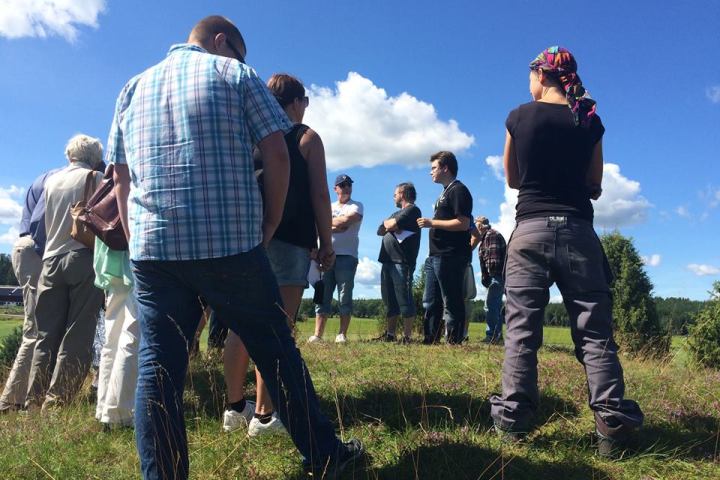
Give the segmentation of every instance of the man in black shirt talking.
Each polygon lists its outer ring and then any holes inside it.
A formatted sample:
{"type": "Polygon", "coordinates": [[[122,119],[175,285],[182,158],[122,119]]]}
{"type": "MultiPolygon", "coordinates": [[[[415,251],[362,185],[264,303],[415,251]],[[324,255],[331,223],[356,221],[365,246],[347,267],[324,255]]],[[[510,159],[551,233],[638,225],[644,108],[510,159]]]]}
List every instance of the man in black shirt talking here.
{"type": "Polygon", "coordinates": [[[420,230],[418,223],[421,213],[420,209],[415,205],[416,191],[413,183],[400,183],[395,189],[393,199],[396,207],[401,209],[395,212],[378,227],[377,234],[383,237],[378,261],[382,264],[381,279],[381,291],[387,314],[387,330],[379,340],[396,341],[395,332],[399,316],[403,316],[403,343],[409,343],[412,332],[412,328],[416,312],[412,289],[413,276],[420,244],[420,230]]]}
{"type": "Polygon", "coordinates": [[[435,205],[434,218],[418,218],[417,223],[420,228],[430,228],[430,237],[429,254],[435,279],[426,278],[426,281],[437,281],[441,294],[441,298],[431,298],[426,308],[426,342],[429,333],[437,335],[436,330],[442,321],[443,311],[436,304],[442,300],[446,313],[447,342],[453,344],[459,344],[463,341],[465,310],[463,295],[463,282],[465,270],[471,256],[469,227],[472,215],[472,197],[466,186],[456,179],[458,168],[457,160],[453,152],[441,151],[431,156],[431,175],[433,182],[442,184],[444,188],[435,205]]]}

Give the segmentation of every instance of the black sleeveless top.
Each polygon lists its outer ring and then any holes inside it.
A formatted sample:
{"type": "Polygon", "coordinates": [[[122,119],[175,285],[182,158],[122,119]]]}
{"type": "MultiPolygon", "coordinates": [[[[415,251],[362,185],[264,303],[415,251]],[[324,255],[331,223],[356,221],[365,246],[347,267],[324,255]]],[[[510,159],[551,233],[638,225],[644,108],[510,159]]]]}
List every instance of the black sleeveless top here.
{"type": "MultiPolygon", "coordinates": [[[[301,247],[310,249],[317,248],[317,232],[314,211],[310,195],[310,182],[308,165],[299,148],[300,140],[309,127],[303,124],[295,124],[291,130],[285,135],[285,140],[289,154],[290,168],[289,185],[282,218],[273,238],[301,247]]],[[[262,160],[259,155],[259,151],[255,149],[255,169],[262,169],[262,160]]],[[[263,179],[262,173],[258,179],[264,199],[265,192],[262,187],[263,179]]]]}

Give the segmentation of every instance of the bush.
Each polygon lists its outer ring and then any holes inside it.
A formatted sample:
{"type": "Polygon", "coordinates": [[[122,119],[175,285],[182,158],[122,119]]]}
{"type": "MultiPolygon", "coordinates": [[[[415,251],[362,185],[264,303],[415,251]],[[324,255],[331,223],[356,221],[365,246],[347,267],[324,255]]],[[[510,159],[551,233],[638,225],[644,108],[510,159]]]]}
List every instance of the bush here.
{"type": "Polygon", "coordinates": [[[666,355],[669,350],[671,339],[669,332],[662,328],[652,295],[653,286],[643,268],[643,263],[630,238],[623,237],[618,231],[602,236],[601,241],[614,277],[611,287],[613,302],[612,310],[617,341],[628,353],[656,357],[666,355]]]}
{"type": "Polygon", "coordinates": [[[20,347],[22,340],[22,326],[18,326],[8,335],[0,341],[0,366],[8,368],[11,368],[20,347]]]}
{"type": "Polygon", "coordinates": [[[696,363],[705,367],[720,368],[720,282],[715,282],[711,294],[711,299],[706,305],[695,317],[695,324],[691,327],[687,345],[693,359],[696,363]]]}

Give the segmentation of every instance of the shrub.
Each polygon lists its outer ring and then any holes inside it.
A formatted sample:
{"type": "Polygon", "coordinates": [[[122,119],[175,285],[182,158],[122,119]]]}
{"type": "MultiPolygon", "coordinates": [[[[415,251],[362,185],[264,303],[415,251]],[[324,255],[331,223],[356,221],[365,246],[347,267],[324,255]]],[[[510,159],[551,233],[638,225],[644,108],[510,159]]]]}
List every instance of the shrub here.
{"type": "Polygon", "coordinates": [[[695,317],[695,324],[691,327],[687,345],[693,359],[696,363],[705,367],[720,368],[720,282],[715,282],[711,294],[711,299],[706,305],[695,317]]]}
{"type": "Polygon", "coordinates": [[[11,368],[15,358],[19,350],[22,340],[22,326],[18,326],[8,335],[0,341],[0,366],[8,368],[11,368]]]}
{"type": "Polygon", "coordinates": [[[666,355],[669,350],[671,339],[669,332],[662,328],[652,295],[653,286],[643,268],[643,263],[630,238],[626,238],[616,231],[602,236],[601,241],[614,277],[611,286],[613,301],[613,316],[617,342],[629,353],[656,357],[666,355]]]}

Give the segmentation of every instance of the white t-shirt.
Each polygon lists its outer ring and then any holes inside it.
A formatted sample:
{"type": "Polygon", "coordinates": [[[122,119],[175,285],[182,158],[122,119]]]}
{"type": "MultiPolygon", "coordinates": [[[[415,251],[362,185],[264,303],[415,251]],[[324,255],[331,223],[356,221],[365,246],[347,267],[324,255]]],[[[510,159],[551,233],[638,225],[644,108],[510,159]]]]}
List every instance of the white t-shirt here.
{"type": "MultiPolygon", "coordinates": [[[[362,221],[358,221],[349,226],[347,230],[343,232],[337,232],[332,234],[333,248],[337,255],[351,255],[358,258],[359,232],[362,221]]],[[[332,217],[335,218],[339,216],[348,216],[354,213],[363,214],[363,207],[362,203],[351,200],[346,203],[342,204],[338,201],[332,203],[332,217]]]]}

